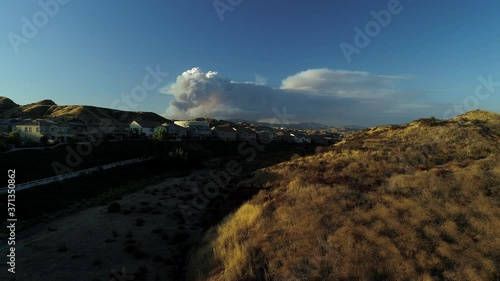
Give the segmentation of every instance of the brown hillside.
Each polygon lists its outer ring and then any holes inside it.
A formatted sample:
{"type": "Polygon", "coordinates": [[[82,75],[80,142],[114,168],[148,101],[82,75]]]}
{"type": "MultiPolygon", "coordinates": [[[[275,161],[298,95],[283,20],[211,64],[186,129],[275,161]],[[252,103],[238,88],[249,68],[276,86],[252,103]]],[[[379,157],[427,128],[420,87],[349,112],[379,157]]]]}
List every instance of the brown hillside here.
{"type": "Polygon", "coordinates": [[[151,121],[166,122],[167,120],[159,115],[151,112],[127,112],[118,110],[89,106],[70,105],[66,106],[62,106],[56,105],[52,100],[46,100],[35,103],[11,108],[0,114],[0,118],[11,118],[34,119],[50,119],[56,121],[65,121],[75,119],[81,120],[87,122],[98,122],[105,119],[128,123],[134,120],[146,120],[151,121]]]}
{"type": "Polygon", "coordinates": [[[0,114],[1,114],[6,111],[19,106],[19,105],[14,102],[10,99],[6,97],[0,96],[0,114]]]}
{"type": "Polygon", "coordinates": [[[187,273],[191,280],[500,280],[500,114],[482,111],[473,111],[447,121],[431,118],[418,120],[404,126],[384,126],[364,130],[331,148],[318,151],[316,155],[292,160],[259,171],[252,180],[241,184],[243,188],[262,188],[258,194],[218,226],[210,229],[193,252],[187,273]]]}

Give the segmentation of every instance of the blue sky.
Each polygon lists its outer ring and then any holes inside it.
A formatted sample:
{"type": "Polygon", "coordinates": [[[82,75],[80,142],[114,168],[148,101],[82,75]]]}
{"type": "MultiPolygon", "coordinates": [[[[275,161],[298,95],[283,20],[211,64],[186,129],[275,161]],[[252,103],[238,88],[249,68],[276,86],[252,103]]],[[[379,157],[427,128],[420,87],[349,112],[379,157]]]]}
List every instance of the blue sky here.
{"type": "Polygon", "coordinates": [[[149,66],[170,74],[130,110],[151,111],[173,118],[187,118],[206,115],[221,118],[242,117],[269,121],[276,117],[275,110],[283,111],[284,107],[294,116],[290,122],[315,121],[331,124],[351,124],[370,125],[405,122],[424,116],[450,117],[467,108],[477,108],[500,112],[500,86],[495,86],[489,93],[485,85],[481,97],[474,96],[480,77],[500,82],[500,38],[498,34],[500,1],[457,1],[401,0],[398,6],[399,13],[391,15],[391,19],[358,54],[352,54],[348,63],[339,45],[344,42],[356,48],[354,26],[364,30],[367,24],[374,19],[371,11],[389,10],[388,5],[394,1],[321,1],[235,0],[201,1],[197,0],[143,1],[122,0],[96,1],[73,0],[61,5],[57,0],[41,0],[42,3],[57,3],[57,12],[28,39],[23,34],[23,17],[33,24],[34,16],[44,11],[39,1],[22,1],[6,0],[0,2],[0,95],[7,96],[22,105],[44,99],[52,99],[59,104],[81,104],[108,107],[119,107],[115,101],[140,86],[149,66]],[[220,5],[239,4],[219,16],[213,3],[220,5]],[[12,43],[12,34],[22,37],[27,43],[12,43]]]}

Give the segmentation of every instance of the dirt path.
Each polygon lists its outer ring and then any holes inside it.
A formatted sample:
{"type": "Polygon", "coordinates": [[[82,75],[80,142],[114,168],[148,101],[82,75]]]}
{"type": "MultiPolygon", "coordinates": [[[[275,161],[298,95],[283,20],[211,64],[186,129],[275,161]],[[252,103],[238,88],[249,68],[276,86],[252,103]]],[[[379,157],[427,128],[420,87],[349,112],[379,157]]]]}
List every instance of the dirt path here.
{"type": "MultiPolygon", "coordinates": [[[[188,242],[201,230],[197,223],[198,215],[191,217],[191,222],[187,228],[177,205],[183,202],[188,202],[194,195],[192,188],[199,186],[208,178],[208,170],[199,170],[186,177],[169,179],[127,196],[118,201],[121,206],[120,213],[109,213],[106,206],[94,207],[47,224],[45,228],[30,232],[28,236],[16,242],[16,274],[7,274],[7,264],[0,264],[0,280],[23,280],[63,281],[74,280],[88,281],[165,280],[180,280],[179,274],[188,242]],[[121,273],[124,268],[126,274],[121,273]]],[[[0,247],[1,253],[7,253],[7,247],[3,242],[0,247]]]]}

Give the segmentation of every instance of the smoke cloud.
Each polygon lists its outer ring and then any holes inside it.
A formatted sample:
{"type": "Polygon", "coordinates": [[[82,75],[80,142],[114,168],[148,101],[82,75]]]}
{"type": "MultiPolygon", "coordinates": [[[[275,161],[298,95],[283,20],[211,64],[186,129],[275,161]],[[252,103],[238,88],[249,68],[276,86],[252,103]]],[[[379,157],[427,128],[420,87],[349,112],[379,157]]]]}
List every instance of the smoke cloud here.
{"type": "Polygon", "coordinates": [[[290,123],[314,121],[332,125],[344,125],[348,124],[371,125],[387,123],[402,123],[424,116],[439,115],[446,106],[425,102],[425,94],[396,87],[398,81],[408,79],[403,76],[392,76],[374,75],[366,72],[324,69],[310,69],[285,78],[279,88],[266,87],[267,80],[261,76],[256,76],[256,82],[235,82],[212,71],[205,72],[198,68],[194,68],[179,75],[174,83],[164,88],[161,92],[174,96],[165,113],[165,117],[172,119],[192,119],[198,117],[211,117],[219,119],[240,119],[278,123],[276,111],[283,112],[285,108],[288,113],[297,116],[290,123]]]}

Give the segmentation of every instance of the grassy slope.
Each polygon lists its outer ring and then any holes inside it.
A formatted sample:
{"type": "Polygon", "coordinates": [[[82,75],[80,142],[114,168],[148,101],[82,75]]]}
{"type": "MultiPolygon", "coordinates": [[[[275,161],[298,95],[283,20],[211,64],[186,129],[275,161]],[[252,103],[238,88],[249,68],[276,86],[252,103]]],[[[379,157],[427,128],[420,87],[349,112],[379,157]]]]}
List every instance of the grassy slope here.
{"type": "Polygon", "coordinates": [[[4,112],[5,111],[9,110],[18,106],[16,103],[15,103],[10,99],[6,97],[0,96],[0,114],[4,112]]]}
{"type": "Polygon", "coordinates": [[[188,270],[191,280],[498,280],[500,273],[500,115],[481,111],[473,111],[449,121],[423,119],[404,126],[381,127],[364,130],[342,143],[312,156],[295,159],[260,171],[247,185],[263,190],[218,226],[209,230],[193,253],[188,270]]]}
{"type": "Polygon", "coordinates": [[[162,122],[166,122],[166,119],[154,113],[146,112],[129,112],[91,106],[70,105],[66,106],[50,105],[52,104],[41,102],[22,106],[12,107],[4,112],[0,111],[0,118],[11,118],[34,119],[44,118],[58,121],[62,121],[74,119],[79,119],[88,122],[98,122],[104,119],[108,119],[128,123],[134,120],[146,120],[162,122]]]}

